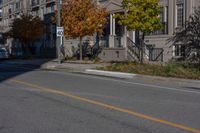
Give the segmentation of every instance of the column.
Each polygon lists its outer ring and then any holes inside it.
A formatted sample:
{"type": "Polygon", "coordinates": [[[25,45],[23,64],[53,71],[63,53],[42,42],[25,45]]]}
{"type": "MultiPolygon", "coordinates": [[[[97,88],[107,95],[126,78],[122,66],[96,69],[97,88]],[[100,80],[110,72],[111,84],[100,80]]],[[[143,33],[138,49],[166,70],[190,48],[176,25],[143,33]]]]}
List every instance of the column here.
{"type": "Polygon", "coordinates": [[[113,14],[110,14],[110,29],[109,42],[109,48],[114,48],[114,41],[113,28],[113,14]]]}
{"type": "Polygon", "coordinates": [[[112,35],[116,35],[115,30],[115,24],[116,26],[115,17],[114,19],[115,14],[113,14],[113,22],[112,27],[113,31],[112,35]]]}
{"type": "Polygon", "coordinates": [[[175,22],[176,18],[176,8],[175,10],[176,6],[176,2],[171,0],[170,0],[168,4],[168,14],[169,18],[168,19],[168,31],[169,35],[172,35],[174,32],[175,26],[176,20],[175,22]]]}
{"type": "Polygon", "coordinates": [[[124,48],[127,48],[127,26],[124,26],[124,30],[123,41],[124,41],[123,44],[124,48]]]}
{"type": "Polygon", "coordinates": [[[110,14],[110,35],[113,35],[113,14],[110,14]]]}
{"type": "MultiPolygon", "coordinates": [[[[124,36],[123,34],[124,41],[124,45],[123,43],[125,50],[125,60],[128,60],[128,53],[127,40],[127,26],[124,26],[124,36]]],[[[127,11],[123,12],[126,14],[124,15],[127,15],[127,11]]]]}
{"type": "Polygon", "coordinates": [[[135,44],[136,42],[136,36],[135,31],[132,31],[132,40],[135,44]]]}
{"type": "Polygon", "coordinates": [[[168,10],[166,6],[164,8],[164,17],[163,15],[164,19],[164,22],[167,22],[168,14],[168,10]]]}

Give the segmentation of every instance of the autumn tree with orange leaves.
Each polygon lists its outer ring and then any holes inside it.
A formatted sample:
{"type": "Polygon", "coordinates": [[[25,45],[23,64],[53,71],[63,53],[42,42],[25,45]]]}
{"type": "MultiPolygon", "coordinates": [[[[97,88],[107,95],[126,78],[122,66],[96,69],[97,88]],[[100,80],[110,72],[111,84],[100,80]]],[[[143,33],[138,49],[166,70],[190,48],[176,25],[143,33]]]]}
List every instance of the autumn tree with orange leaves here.
{"type": "Polygon", "coordinates": [[[105,9],[98,7],[96,3],[92,0],[64,0],[63,3],[61,14],[62,14],[62,25],[64,28],[64,34],[66,38],[79,38],[80,40],[80,60],[82,60],[82,39],[83,37],[88,35],[92,35],[96,32],[102,32],[103,30],[103,28],[106,22],[106,19],[107,13],[105,9]]]}

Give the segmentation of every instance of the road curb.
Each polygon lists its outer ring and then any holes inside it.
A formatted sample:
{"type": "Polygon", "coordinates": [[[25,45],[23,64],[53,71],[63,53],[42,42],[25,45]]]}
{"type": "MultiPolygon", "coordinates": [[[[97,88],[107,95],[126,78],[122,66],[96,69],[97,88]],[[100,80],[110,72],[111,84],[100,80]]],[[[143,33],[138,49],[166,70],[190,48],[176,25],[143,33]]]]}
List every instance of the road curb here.
{"type": "Polygon", "coordinates": [[[143,78],[155,80],[160,80],[171,81],[184,82],[191,83],[200,84],[200,80],[188,79],[181,78],[171,77],[163,77],[159,76],[145,75],[138,74],[137,77],[139,78],[143,78]]]}
{"type": "Polygon", "coordinates": [[[67,67],[57,66],[53,64],[46,64],[40,65],[32,63],[14,62],[3,62],[6,64],[15,65],[13,64],[25,65],[29,65],[36,66],[40,69],[50,70],[54,70],[61,71],[66,70],[70,72],[79,72],[85,74],[104,76],[118,78],[132,79],[137,78],[143,78],[153,80],[157,80],[172,81],[183,82],[197,84],[199,85],[200,84],[200,80],[187,79],[179,78],[169,77],[165,77],[149,75],[136,74],[128,73],[119,72],[107,71],[91,69],[75,69],[72,67],[67,67]]]}
{"type": "Polygon", "coordinates": [[[124,78],[131,79],[136,76],[137,76],[137,74],[133,74],[127,73],[118,72],[104,71],[100,70],[86,69],[84,73],[87,74],[97,75],[102,76],[106,76],[118,78],[124,78]]]}
{"type": "Polygon", "coordinates": [[[138,78],[142,78],[154,80],[161,80],[170,81],[185,82],[189,83],[200,84],[200,80],[185,79],[170,77],[164,77],[156,76],[146,75],[136,74],[126,73],[120,72],[104,71],[100,70],[86,69],[84,73],[87,74],[95,75],[104,76],[119,78],[125,78],[129,79],[138,78]]]}

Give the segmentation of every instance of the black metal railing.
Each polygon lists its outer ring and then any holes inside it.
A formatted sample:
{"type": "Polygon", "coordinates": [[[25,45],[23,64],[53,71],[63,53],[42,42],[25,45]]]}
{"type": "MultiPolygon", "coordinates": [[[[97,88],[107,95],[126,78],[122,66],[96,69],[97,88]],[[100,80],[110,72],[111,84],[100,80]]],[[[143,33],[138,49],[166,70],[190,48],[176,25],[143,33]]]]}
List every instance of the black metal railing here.
{"type": "Polygon", "coordinates": [[[95,43],[91,48],[92,59],[93,58],[99,57],[98,56],[101,52],[103,48],[102,46],[99,46],[99,42],[98,41],[96,42],[95,43]]]}
{"type": "Polygon", "coordinates": [[[149,61],[159,61],[163,62],[164,50],[163,48],[159,48],[149,47],[148,46],[144,41],[145,40],[140,39],[138,43],[134,43],[128,36],[127,39],[127,46],[129,50],[130,52],[131,50],[132,55],[133,53],[135,58],[136,56],[138,60],[141,60],[142,53],[140,52],[143,51],[143,60],[144,58],[147,59],[149,61]],[[141,47],[142,45],[140,44],[143,44],[143,48],[141,47]]]}
{"type": "Polygon", "coordinates": [[[162,48],[150,48],[149,51],[149,61],[159,61],[163,62],[163,55],[164,49],[162,48]]]}
{"type": "Polygon", "coordinates": [[[136,56],[139,61],[140,57],[140,48],[138,47],[139,45],[135,43],[128,37],[127,38],[127,48],[136,56]]]}

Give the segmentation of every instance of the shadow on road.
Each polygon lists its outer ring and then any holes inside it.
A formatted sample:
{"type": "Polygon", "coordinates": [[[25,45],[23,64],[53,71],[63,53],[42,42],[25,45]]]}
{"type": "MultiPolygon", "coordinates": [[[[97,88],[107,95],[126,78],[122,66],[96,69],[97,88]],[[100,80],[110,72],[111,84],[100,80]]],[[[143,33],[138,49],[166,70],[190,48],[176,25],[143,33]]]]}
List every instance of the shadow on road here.
{"type": "Polygon", "coordinates": [[[16,59],[14,60],[0,60],[0,83],[11,78],[21,75],[28,72],[33,71],[39,68],[46,63],[55,60],[53,59],[34,59],[26,60],[16,59]]]}
{"type": "Polygon", "coordinates": [[[199,90],[200,90],[200,87],[185,87],[186,89],[199,90]]]}

